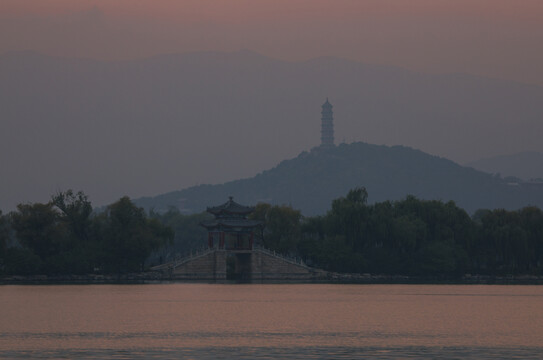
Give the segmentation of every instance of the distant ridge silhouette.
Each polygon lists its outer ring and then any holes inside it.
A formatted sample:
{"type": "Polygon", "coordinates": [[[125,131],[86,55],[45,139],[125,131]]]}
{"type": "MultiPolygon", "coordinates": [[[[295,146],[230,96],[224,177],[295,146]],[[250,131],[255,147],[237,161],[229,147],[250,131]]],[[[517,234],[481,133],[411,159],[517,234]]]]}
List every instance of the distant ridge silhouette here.
{"type": "Polygon", "coordinates": [[[359,142],[350,144],[343,144],[323,150],[321,146],[309,152],[304,152],[295,158],[283,161],[278,165],[251,178],[237,180],[217,185],[201,185],[152,197],[140,198],[134,201],[140,206],[157,211],[164,211],[173,206],[187,212],[201,212],[210,204],[216,203],[227,196],[232,195],[242,203],[253,204],[262,201],[274,204],[287,204],[301,210],[304,215],[313,215],[324,214],[330,207],[332,200],[344,195],[351,189],[358,186],[364,186],[368,189],[370,203],[391,200],[399,200],[410,194],[422,199],[452,201],[471,213],[480,208],[490,209],[499,208],[515,209],[530,205],[537,205],[543,208],[543,188],[513,186],[500,178],[471,168],[462,166],[447,159],[430,155],[418,150],[402,146],[380,146],[359,142]]]}
{"type": "Polygon", "coordinates": [[[499,174],[504,177],[508,176],[517,177],[523,180],[539,179],[543,179],[543,153],[537,152],[522,152],[517,154],[504,155],[482,159],[468,163],[466,165],[485,172],[499,174]]]}

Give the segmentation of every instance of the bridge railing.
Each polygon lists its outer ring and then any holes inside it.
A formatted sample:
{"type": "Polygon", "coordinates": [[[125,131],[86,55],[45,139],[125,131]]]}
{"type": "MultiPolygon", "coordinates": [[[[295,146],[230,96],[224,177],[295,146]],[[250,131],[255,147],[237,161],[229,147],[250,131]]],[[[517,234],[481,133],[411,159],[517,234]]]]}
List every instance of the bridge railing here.
{"type": "Polygon", "coordinates": [[[308,267],[308,265],[304,262],[302,258],[294,257],[279,253],[273,250],[268,249],[262,246],[254,244],[253,249],[258,250],[269,255],[273,256],[292,263],[306,267],[308,267]]]}
{"type": "MultiPolygon", "coordinates": [[[[175,254],[172,259],[162,264],[153,267],[152,270],[160,270],[168,268],[173,266],[174,268],[181,264],[193,259],[210,253],[218,249],[218,245],[211,248],[205,247],[195,250],[191,250],[190,253],[183,255],[179,254],[175,254]]],[[[309,267],[303,260],[302,258],[285,255],[256,244],[254,244],[253,249],[289,262],[300,266],[309,267]]]]}
{"type": "Polygon", "coordinates": [[[173,259],[169,260],[162,264],[153,267],[152,270],[159,270],[171,267],[173,266],[174,268],[181,264],[186,262],[197,257],[205,255],[214,251],[219,248],[216,246],[212,248],[205,247],[195,250],[191,250],[190,253],[182,254],[177,253],[173,257],[173,259]]]}

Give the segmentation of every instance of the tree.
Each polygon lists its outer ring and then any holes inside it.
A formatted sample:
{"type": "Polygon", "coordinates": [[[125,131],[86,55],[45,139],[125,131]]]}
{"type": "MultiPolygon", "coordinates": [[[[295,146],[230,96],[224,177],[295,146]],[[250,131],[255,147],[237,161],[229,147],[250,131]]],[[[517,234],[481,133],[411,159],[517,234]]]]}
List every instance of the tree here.
{"type": "Polygon", "coordinates": [[[364,187],[359,187],[350,190],[346,196],[332,201],[332,208],[327,215],[328,233],[333,234],[342,235],[353,252],[359,252],[367,246],[367,227],[369,215],[369,210],[366,204],[367,203],[368,193],[364,187]]]}
{"type": "Polygon", "coordinates": [[[363,271],[388,274],[444,275],[449,276],[463,273],[468,259],[466,249],[472,248],[475,231],[474,224],[465,211],[457,207],[453,202],[427,201],[408,196],[404,200],[393,202],[388,201],[367,206],[367,192],[363,187],[350,190],[347,195],[334,200],[330,211],[323,217],[305,218],[303,225],[303,234],[300,248],[302,255],[309,256],[320,266],[333,271],[363,271]]]}
{"type": "Polygon", "coordinates": [[[195,214],[184,215],[176,208],[172,207],[166,212],[161,214],[151,211],[148,217],[159,220],[164,225],[172,228],[175,234],[172,246],[165,247],[160,249],[161,254],[155,254],[155,262],[161,261],[161,256],[163,261],[176,254],[188,253],[192,250],[207,246],[207,230],[201,226],[201,223],[212,218],[212,215],[206,212],[195,214]]]}
{"type": "Polygon", "coordinates": [[[298,244],[301,237],[301,222],[302,216],[300,211],[284,205],[280,206],[273,206],[263,203],[256,205],[255,211],[251,215],[251,219],[262,221],[264,225],[262,232],[262,241],[264,246],[270,249],[283,253],[296,253],[298,244]]]}
{"type": "Polygon", "coordinates": [[[543,211],[536,207],[526,207],[520,210],[520,214],[522,226],[527,231],[527,248],[529,253],[527,264],[525,264],[525,270],[530,271],[534,273],[541,274],[543,273],[543,211]]]}
{"type": "Polygon", "coordinates": [[[88,241],[89,235],[90,217],[93,211],[91,203],[86,195],[81,191],[76,194],[75,195],[71,189],[64,192],[58,192],[56,195],[52,196],[52,204],[58,208],[61,212],[60,219],[66,223],[74,239],[81,241],[88,241]]]}
{"type": "Polygon", "coordinates": [[[101,229],[101,233],[104,240],[103,247],[107,255],[106,266],[111,270],[115,269],[119,273],[125,271],[139,271],[143,270],[145,261],[152,251],[167,243],[172,241],[174,235],[172,229],[163,225],[156,219],[147,219],[144,210],[134,205],[128,197],[124,197],[116,202],[108,206],[104,214],[99,217],[101,229]]]}
{"type": "Polygon", "coordinates": [[[23,246],[31,250],[40,258],[44,260],[59,252],[65,243],[66,236],[65,229],[59,226],[59,214],[55,210],[52,203],[36,203],[32,204],[18,204],[16,212],[11,212],[11,223],[17,238],[23,246]]]}
{"type": "Polygon", "coordinates": [[[0,273],[2,272],[4,267],[8,240],[9,233],[8,232],[8,221],[7,217],[3,215],[1,209],[0,212],[0,273]]]}

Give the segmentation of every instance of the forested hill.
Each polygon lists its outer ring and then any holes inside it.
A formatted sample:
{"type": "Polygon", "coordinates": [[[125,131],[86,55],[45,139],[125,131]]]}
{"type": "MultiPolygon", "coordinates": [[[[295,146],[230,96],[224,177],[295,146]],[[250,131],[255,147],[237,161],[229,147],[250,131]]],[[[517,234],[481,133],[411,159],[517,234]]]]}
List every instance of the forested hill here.
{"type": "Polygon", "coordinates": [[[401,199],[411,194],[421,199],[449,201],[453,200],[461,207],[471,213],[480,208],[492,209],[497,208],[516,209],[529,205],[543,206],[543,187],[507,183],[502,179],[411,148],[400,146],[381,146],[358,142],[350,144],[343,144],[327,150],[316,148],[309,152],[304,152],[294,159],[284,161],[275,167],[250,178],[233,181],[218,185],[201,185],[153,197],[136,199],[135,203],[147,209],[162,211],[173,206],[190,213],[203,211],[206,207],[223,203],[232,195],[239,203],[251,205],[261,201],[273,204],[286,204],[301,210],[305,216],[323,214],[329,209],[332,200],[342,196],[354,187],[366,187],[370,203],[401,199]]]}

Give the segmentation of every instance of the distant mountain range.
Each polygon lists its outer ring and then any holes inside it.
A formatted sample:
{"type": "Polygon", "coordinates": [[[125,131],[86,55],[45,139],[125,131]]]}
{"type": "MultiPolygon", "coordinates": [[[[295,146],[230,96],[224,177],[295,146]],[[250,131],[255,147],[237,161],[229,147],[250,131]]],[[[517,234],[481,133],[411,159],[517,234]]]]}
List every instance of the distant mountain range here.
{"type": "Polygon", "coordinates": [[[137,205],[163,212],[172,206],[187,212],[201,212],[207,207],[224,203],[229,196],[234,196],[235,200],[243,204],[251,205],[260,201],[275,204],[287,204],[301,210],[304,215],[324,214],[330,207],[332,200],[345,195],[351,188],[363,186],[368,190],[370,203],[388,200],[399,200],[410,194],[422,199],[452,200],[471,213],[480,208],[500,208],[515,209],[530,205],[543,206],[543,186],[511,184],[501,178],[466,167],[445,159],[403,146],[379,146],[360,142],[342,145],[329,149],[316,148],[309,152],[304,152],[295,158],[281,162],[278,166],[250,178],[228,182],[220,185],[201,185],[152,197],[135,199],[137,205]]]}
{"type": "Polygon", "coordinates": [[[524,180],[528,180],[543,179],[543,153],[537,152],[522,152],[520,153],[491,157],[467,163],[466,165],[482,171],[494,174],[499,174],[503,177],[517,177],[524,180]]]}
{"type": "MultiPolygon", "coordinates": [[[[328,57],[299,62],[288,62],[266,57],[250,51],[228,53],[210,52],[165,55],[128,61],[106,62],[97,60],[52,57],[30,52],[0,54],[0,210],[11,210],[18,202],[47,201],[52,193],[69,188],[86,191],[95,205],[109,204],[124,195],[134,198],[207,183],[220,183],[253,175],[320,144],[320,106],[328,96],[333,106],[336,143],[361,141],[387,145],[402,144],[463,163],[479,158],[528,150],[543,151],[543,87],[462,74],[423,74],[395,67],[373,65],[328,57]]],[[[286,196],[277,200],[290,201],[286,196]]]]}

